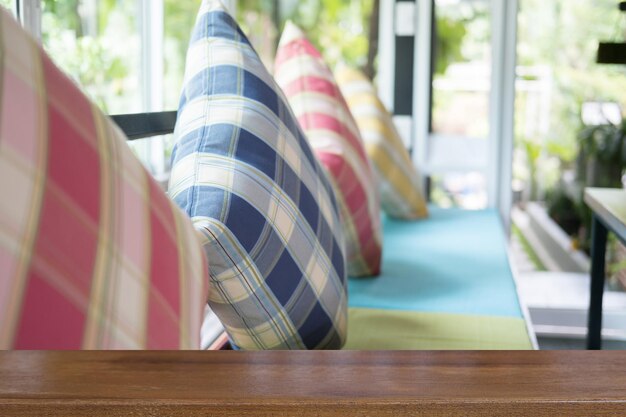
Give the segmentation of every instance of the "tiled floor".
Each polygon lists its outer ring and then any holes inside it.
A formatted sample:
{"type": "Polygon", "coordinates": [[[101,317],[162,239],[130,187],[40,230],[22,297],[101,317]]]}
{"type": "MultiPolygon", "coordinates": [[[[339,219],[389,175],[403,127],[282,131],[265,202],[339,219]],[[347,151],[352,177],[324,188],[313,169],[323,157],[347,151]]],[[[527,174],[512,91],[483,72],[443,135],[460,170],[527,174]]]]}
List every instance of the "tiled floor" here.
{"type": "Polygon", "coordinates": [[[511,234],[511,240],[510,244],[511,252],[511,260],[515,268],[517,273],[522,274],[531,272],[535,272],[537,269],[535,265],[525,251],[523,246],[519,238],[516,234],[511,234]]]}
{"type": "MultiPolygon", "coordinates": [[[[585,349],[585,341],[582,336],[586,330],[587,309],[589,296],[589,279],[587,274],[575,274],[563,272],[547,272],[539,271],[531,260],[517,236],[511,234],[511,259],[517,276],[520,298],[528,308],[536,333],[543,334],[537,338],[541,350],[574,350],[585,349]],[[563,337],[561,332],[571,332],[570,337],[563,337]],[[578,338],[571,338],[576,333],[578,338]]],[[[626,293],[606,290],[604,300],[604,329],[610,333],[622,337],[626,334],[626,293]]],[[[613,341],[604,341],[603,348],[609,350],[626,350],[626,341],[613,341]]]]}

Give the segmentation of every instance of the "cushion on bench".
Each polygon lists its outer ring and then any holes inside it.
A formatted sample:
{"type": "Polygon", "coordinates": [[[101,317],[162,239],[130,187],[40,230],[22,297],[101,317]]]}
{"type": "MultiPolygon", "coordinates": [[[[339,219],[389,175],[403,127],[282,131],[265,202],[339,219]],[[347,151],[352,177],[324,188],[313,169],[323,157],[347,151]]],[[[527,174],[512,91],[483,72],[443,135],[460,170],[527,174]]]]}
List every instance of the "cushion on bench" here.
{"type": "Polygon", "coordinates": [[[284,92],[315,153],[330,175],[341,211],[341,219],[345,237],[347,270],[350,276],[367,276],[376,275],[380,272],[381,252],[380,202],[372,165],[368,157],[358,128],[329,68],[320,53],[297,26],[288,21],[283,32],[276,55],[275,76],[277,82],[284,92]]]}
{"type": "Polygon", "coordinates": [[[347,323],[346,272],[343,250],[344,240],[333,190],[323,168],[317,160],[280,90],[241,30],[218,0],[203,0],[188,52],[185,80],[175,133],[176,144],[173,150],[170,196],[192,218],[194,225],[204,236],[204,246],[210,266],[209,305],[222,322],[234,345],[242,349],[274,349],[339,348],[344,344],[347,323]]]}
{"type": "Polygon", "coordinates": [[[497,212],[493,210],[471,211],[430,207],[430,219],[416,222],[405,222],[383,217],[384,238],[383,269],[381,275],[374,279],[350,279],[349,284],[349,333],[346,349],[473,349],[527,349],[533,347],[526,328],[506,250],[506,241],[497,212]]]}
{"type": "Polygon", "coordinates": [[[125,143],[127,137],[54,64],[33,38],[4,9],[0,9],[0,197],[0,349],[153,349],[198,348],[203,307],[207,296],[207,265],[197,234],[188,218],[171,202],[125,143]]]}
{"type": "Polygon", "coordinates": [[[468,315],[359,308],[350,308],[348,321],[349,331],[345,349],[366,350],[404,349],[409,350],[421,349],[428,350],[453,349],[504,349],[508,350],[523,349],[532,349],[532,344],[528,336],[524,320],[520,318],[474,315],[468,315]]]}
{"type": "Polygon", "coordinates": [[[378,96],[374,85],[365,74],[342,63],[335,71],[335,77],[343,95],[356,122],[364,142],[366,151],[376,174],[382,208],[389,216],[400,219],[415,219],[427,217],[427,207],[421,188],[421,180],[419,172],[413,163],[400,135],[395,126],[391,115],[378,96]]]}

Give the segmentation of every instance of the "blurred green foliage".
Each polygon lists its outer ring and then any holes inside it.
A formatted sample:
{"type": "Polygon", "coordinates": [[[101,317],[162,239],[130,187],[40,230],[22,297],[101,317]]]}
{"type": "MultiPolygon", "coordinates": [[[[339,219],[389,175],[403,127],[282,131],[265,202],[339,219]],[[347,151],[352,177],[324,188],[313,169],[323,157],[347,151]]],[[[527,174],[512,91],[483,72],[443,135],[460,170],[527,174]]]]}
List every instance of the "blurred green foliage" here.
{"type": "Polygon", "coordinates": [[[528,138],[524,138],[517,144],[523,148],[526,155],[526,159],[530,175],[530,200],[533,201],[537,200],[538,194],[538,165],[542,150],[542,146],[534,140],[528,138]]]}
{"type": "Polygon", "coordinates": [[[438,16],[436,21],[437,29],[436,60],[435,73],[441,75],[445,74],[446,70],[450,63],[464,60],[462,49],[463,40],[467,34],[466,21],[463,20],[452,19],[446,16],[438,16]]]}
{"type": "Polygon", "coordinates": [[[111,41],[106,35],[113,31],[120,32],[122,20],[127,31],[136,31],[131,7],[129,11],[128,2],[123,10],[116,0],[101,0],[97,2],[97,9],[94,14],[86,16],[82,11],[83,2],[79,0],[43,0],[42,29],[42,42],[57,64],[80,85],[83,90],[106,112],[118,107],[116,103],[132,100],[127,91],[124,81],[130,74],[129,63],[123,55],[118,54],[111,41]],[[115,11],[117,19],[113,22],[109,20],[115,11]]]}
{"type": "Polygon", "coordinates": [[[432,120],[433,132],[458,136],[487,137],[489,133],[488,106],[488,93],[480,87],[480,82],[488,83],[489,78],[491,19],[488,1],[449,2],[437,1],[435,9],[435,51],[432,120]],[[476,77],[483,78],[479,83],[476,77]],[[464,73],[463,69],[470,71],[464,73]]]}
{"type": "MultiPolygon", "coordinates": [[[[97,104],[107,113],[141,111],[140,86],[141,79],[140,68],[141,47],[140,43],[138,11],[139,4],[137,0],[97,0],[96,9],[88,12],[85,7],[88,2],[81,0],[43,0],[43,43],[57,64],[76,81],[97,104]]],[[[184,71],[185,57],[190,36],[201,0],[164,0],[164,91],[164,108],[177,108],[184,71]]]]}
{"type": "Polygon", "coordinates": [[[368,40],[369,26],[369,19],[372,12],[373,0],[302,0],[298,1],[290,0],[240,0],[238,6],[238,15],[240,22],[244,21],[244,13],[255,12],[264,14],[270,17],[274,24],[281,31],[286,21],[291,20],[303,29],[311,41],[320,51],[331,66],[343,61],[352,66],[361,67],[366,63],[369,44],[368,40]]]}
{"type": "Polygon", "coordinates": [[[554,152],[566,166],[576,159],[578,146],[577,141],[578,132],[582,129],[581,112],[582,103],[586,101],[611,101],[620,103],[626,107],[626,69],[622,66],[599,65],[595,63],[598,41],[615,38],[617,24],[621,18],[616,0],[584,0],[566,1],[521,0],[520,4],[518,44],[518,65],[527,66],[545,65],[551,69],[554,82],[551,95],[550,132],[548,137],[538,139],[547,144],[549,152],[554,152]]]}
{"type": "Polygon", "coordinates": [[[599,187],[622,188],[622,174],[626,166],[626,121],[616,126],[610,124],[587,127],[578,134],[580,158],[585,162],[579,166],[578,179],[587,186],[599,187]]]}
{"type": "Polygon", "coordinates": [[[10,9],[8,10],[13,10],[13,8],[14,0],[0,0],[0,5],[5,7],[6,8],[10,9]]]}
{"type": "Polygon", "coordinates": [[[178,103],[181,91],[185,67],[186,54],[189,43],[192,30],[194,26],[197,13],[201,4],[201,0],[164,0],[164,54],[165,58],[164,67],[164,107],[167,109],[174,109],[178,108],[178,103]]]}
{"type": "MultiPolygon", "coordinates": [[[[626,70],[624,66],[599,65],[595,61],[599,41],[614,39],[621,35],[617,29],[624,20],[617,9],[617,2],[613,0],[577,0],[565,2],[536,0],[521,0],[518,22],[518,65],[527,68],[541,68],[540,73],[547,77],[547,84],[538,84],[549,99],[549,128],[545,134],[537,134],[530,139],[541,146],[540,156],[536,162],[522,140],[516,143],[517,152],[525,157],[526,174],[523,178],[530,185],[532,197],[542,197],[534,191],[538,185],[545,193],[545,200],[549,213],[578,243],[582,249],[588,250],[589,238],[590,213],[582,200],[582,191],[585,186],[604,186],[619,187],[626,160],[623,127],[609,126],[584,127],[581,116],[583,103],[593,101],[618,103],[626,108],[626,70]],[[564,181],[562,173],[568,170],[574,174],[564,181]]],[[[524,136],[527,121],[523,113],[516,113],[516,137],[524,136]]],[[[518,94],[518,112],[527,104],[524,96],[518,94]]]]}

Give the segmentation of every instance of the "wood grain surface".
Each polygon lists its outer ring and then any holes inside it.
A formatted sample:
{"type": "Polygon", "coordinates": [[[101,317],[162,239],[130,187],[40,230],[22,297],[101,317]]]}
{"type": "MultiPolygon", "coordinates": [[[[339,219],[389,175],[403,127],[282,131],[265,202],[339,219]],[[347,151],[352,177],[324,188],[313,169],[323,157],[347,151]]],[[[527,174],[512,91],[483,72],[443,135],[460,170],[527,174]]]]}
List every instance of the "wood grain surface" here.
{"type": "Polygon", "coordinates": [[[417,416],[421,415],[458,416],[529,415],[533,416],[626,415],[626,352],[532,351],[517,352],[487,351],[483,352],[425,351],[244,352],[228,351],[204,352],[94,352],[13,351],[0,353],[0,416],[153,416],[157,415],[180,416],[417,416]]]}

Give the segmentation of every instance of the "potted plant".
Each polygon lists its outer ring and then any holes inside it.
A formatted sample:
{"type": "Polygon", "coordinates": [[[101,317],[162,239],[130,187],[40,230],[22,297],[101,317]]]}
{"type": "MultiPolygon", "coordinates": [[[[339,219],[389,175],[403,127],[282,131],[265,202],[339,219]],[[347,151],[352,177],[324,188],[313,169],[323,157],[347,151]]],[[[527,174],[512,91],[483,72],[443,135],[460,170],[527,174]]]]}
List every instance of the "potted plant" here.
{"type": "Polygon", "coordinates": [[[618,125],[608,124],[588,127],[582,130],[578,137],[580,149],[578,164],[578,179],[583,182],[586,186],[618,188],[622,188],[622,176],[626,163],[626,121],[618,125]]]}

